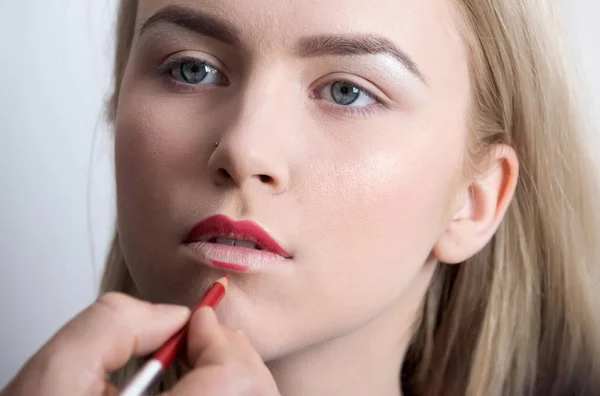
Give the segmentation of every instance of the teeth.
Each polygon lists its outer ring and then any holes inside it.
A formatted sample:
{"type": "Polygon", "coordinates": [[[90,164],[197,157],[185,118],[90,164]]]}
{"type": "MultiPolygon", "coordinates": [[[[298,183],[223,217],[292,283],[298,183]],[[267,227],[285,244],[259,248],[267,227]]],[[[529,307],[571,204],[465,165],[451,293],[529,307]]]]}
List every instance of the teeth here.
{"type": "Polygon", "coordinates": [[[235,242],[235,246],[247,248],[252,249],[257,249],[256,244],[253,243],[248,241],[242,241],[236,240],[235,242]]]}
{"type": "Polygon", "coordinates": [[[243,240],[238,240],[227,238],[222,238],[220,237],[215,239],[217,244],[221,244],[229,246],[234,246],[247,248],[252,249],[257,249],[257,245],[249,241],[243,240]]]}
{"type": "Polygon", "coordinates": [[[230,246],[235,246],[235,242],[237,242],[233,239],[225,238],[216,238],[216,243],[230,246]]]}

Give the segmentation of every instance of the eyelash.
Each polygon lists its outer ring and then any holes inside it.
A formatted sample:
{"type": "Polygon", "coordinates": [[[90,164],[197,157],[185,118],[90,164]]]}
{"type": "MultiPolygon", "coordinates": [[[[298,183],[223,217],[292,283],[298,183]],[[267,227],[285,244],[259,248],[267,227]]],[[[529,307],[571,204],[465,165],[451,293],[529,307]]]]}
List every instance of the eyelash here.
{"type": "Polygon", "coordinates": [[[176,81],[172,75],[173,71],[182,66],[186,62],[191,62],[199,64],[203,64],[219,72],[222,77],[226,80],[224,84],[218,84],[224,86],[230,85],[228,79],[221,73],[219,68],[215,66],[210,62],[200,58],[192,57],[181,57],[168,62],[158,67],[157,74],[163,78],[165,82],[174,86],[178,89],[182,89],[193,92],[197,92],[199,89],[203,89],[207,88],[201,86],[205,86],[209,87],[216,84],[198,84],[196,85],[178,81],[176,81]]]}
{"type": "MultiPolygon", "coordinates": [[[[326,87],[338,83],[344,83],[356,87],[365,95],[376,102],[370,105],[361,107],[355,106],[345,106],[324,100],[324,105],[328,107],[334,112],[342,112],[346,116],[366,118],[375,114],[379,110],[388,108],[384,101],[367,89],[356,83],[349,80],[341,79],[336,79],[321,85],[316,89],[311,92],[310,97],[314,99],[320,99],[317,93],[326,87]]],[[[216,84],[200,84],[196,85],[182,82],[175,80],[171,73],[186,62],[192,62],[200,64],[204,64],[220,73],[226,81],[222,86],[227,86],[229,82],[219,69],[209,62],[200,58],[192,57],[181,57],[168,62],[158,67],[157,72],[163,79],[167,83],[177,88],[192,92],[196,92],[200,89],[204,89],[216,84]]]]}
{"type": "Polygon", "coordinates": [[[381,98],[371,92],[371,91],[352,81],[344,79],[335,79],[319,86],[318,88],[312,91],[311,96],[314,99],[320,99],[317,95],[318,92],[329,86],[339,83],[347,84],[357,88],[366,96],[375,101],[375,103],[370,105],[361,107],[353,106],[345,106],[323,100],[325,102],[325,106],[330,107],[332,111],[338,112],[341,110],[346,116],[359,117],[365,118],[374,115],[379,110],[385,109],[389,108],[381,98]]]}

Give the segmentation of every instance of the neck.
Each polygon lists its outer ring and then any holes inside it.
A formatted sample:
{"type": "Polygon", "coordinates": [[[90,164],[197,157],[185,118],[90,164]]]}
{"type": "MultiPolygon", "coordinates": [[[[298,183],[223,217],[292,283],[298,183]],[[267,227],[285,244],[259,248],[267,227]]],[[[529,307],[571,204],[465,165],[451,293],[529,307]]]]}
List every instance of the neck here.
{"type": "Polygon", "coordinates": [[[322,396],[336,394],[351,396],[355,395],[402,396],[400,374],[405,353],[411,338],[415,323],[418,317],[420,305],[432,275],[432,269],[425,267],[422,275],[416,278],[411,287],[400,299],[370,322],[350,333],[308,348],[267,364],[276,382],[282,396],[322,396]]]}

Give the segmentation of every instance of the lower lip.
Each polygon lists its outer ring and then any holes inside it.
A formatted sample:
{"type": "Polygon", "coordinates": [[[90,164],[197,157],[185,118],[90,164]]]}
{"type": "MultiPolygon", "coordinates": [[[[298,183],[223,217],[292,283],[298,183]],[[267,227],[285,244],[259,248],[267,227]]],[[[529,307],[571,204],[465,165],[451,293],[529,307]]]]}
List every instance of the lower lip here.
{"type": "Polygon", "coordinates": [[[258,271],[266,269],[274,265],[280,265],[287,260],[283,257],[271,252],[247,248],[204,242],[192,242],[186,244],[195,256],[204,264],[213,267],[241,273],[258,271]]]}

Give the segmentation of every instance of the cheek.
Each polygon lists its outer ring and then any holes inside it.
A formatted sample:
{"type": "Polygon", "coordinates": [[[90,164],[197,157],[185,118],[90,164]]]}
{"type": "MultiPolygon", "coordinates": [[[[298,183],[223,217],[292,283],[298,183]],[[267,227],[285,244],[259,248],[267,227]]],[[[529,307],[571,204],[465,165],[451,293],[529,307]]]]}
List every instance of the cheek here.
{"type": "Polygon", "coordinates": [[[342,254],[350,248],[354,254],[366,251],[373,260],[381,259],[399,264],[425,260],[433,244],[443,229],[448,216],[447,210],[455,197],[456,184],[461,171],[462,145],[459,140],[448,142],[431,139],[409,145],[410,149],[402,149],[369,153],[348,162],[340,161],[330,162],[320,161],[311,163],[311,186],[301,186],[304,196],[307,218],[314,219],[312,223],[319,241],[328,242],[337,247],[337,252],[342,254]]]}
{"type": "Polygon", "coordinates": [[[210,125],[219,125],[215,117],[208,118],[206,106],[196,98],[174,100],[168,96],[162,96],[144,91],[144,84],[124,87],[116,122],[115,151],[115,161],[118,195],[119,219],[126,227],[129,219],[145,222],[151,209],[161,209],[152,211],[155,222],[162,217],[168,219],[178,215],[178,211],[174,204],[189,199],[190,189],[195,188],[206,176],[206,161],[214,145],[215,140],[213,131],[202,120],[211,119],[210,125]]]}
{"type": "Polygon", "coordinates": [[[150,285],[152,280],[164,278],[162,263],[170,259],[164,252],[164,246],[176,246],[180,241],[182,214],[181,202],[189,201],[191,189],[197,188],[198,183],[205,174],[202,170],[210,149],[204,130],[193,130],[200,124],[196,118],[203,115],[194,109],[193,101],[175,101],[142,92],[142,88],[126,86],[120,99],[116,122],[115,139],[115,164],[117,188],[118,225],[121,243],[128,265],[140,287],[150,285]]]}
{"type": "Polygon", "coordinates": [[[448,216],[447,209],[453,200],[462,157],[462,144],[457,132],[453,139],[421,138],[405,145],[390,144],[395,150],[378,150],[343,160],[314,162],[311,168],[311,183],[300,187],[305,207],[303,232],[310,237],[310,243],[303,251],[315,265],[311,267],[320,277],[318,284],[324,284],[329,279],[335,279],[328,289],[328,295],[319,299],[324,308],[329,302],[332,309],[324,309],[329,315],[327,320],[334,326],[337,321],[341,327],[349,322],[362,323],[391,303],[407,295],[430,254],[433,245],[445,227],[448,216]]]}
{"type": "MultiPolygon", "coordinates": [[[[163,201],[169,190],[169,167],[166,163],[174,161],[178,156],[176,146],[173,146],[173,136],[165,133],[164,122],[159,119],[160,112],[153,112],[145,100],[136,101],[126,95],[120,103],[120,110],[117,116],[115,135],[115,165],[117,188],[118,211],[119,227],[122,237],[134,232],[141,225],[137,222],[145,222],[146,214],[156,205],[157,201],[163,201]]],[[[161,217],[159,211],[156,216],[161,217]]]]}
{"type": "Polygon", "coordinates": [[[198,118],[203,116],[196,111],[193,101],[177,101],[152,97],[148,95],[132,93],[124,98],[120,106],[122,111],[118,113],[116,128],[116,154],[117,176],[122,177],[146,178],[146,175],[152,175],[155,180],[165,181],[189,167],[184,167],[186,163],[192,165],[196,162],[201,162],[198,158],[206,148],[208,139],[203,136],[207,134],[204,128],[198,128],[198,118]]]}

